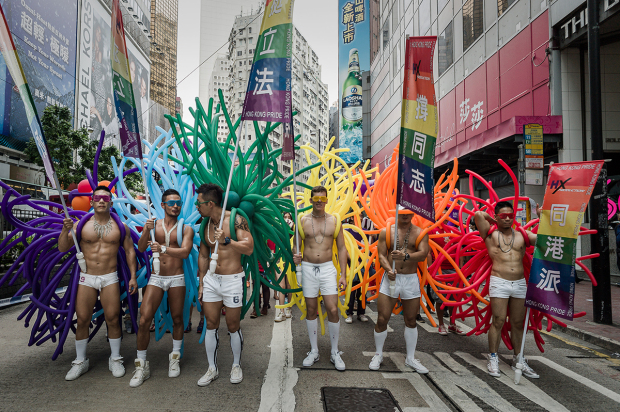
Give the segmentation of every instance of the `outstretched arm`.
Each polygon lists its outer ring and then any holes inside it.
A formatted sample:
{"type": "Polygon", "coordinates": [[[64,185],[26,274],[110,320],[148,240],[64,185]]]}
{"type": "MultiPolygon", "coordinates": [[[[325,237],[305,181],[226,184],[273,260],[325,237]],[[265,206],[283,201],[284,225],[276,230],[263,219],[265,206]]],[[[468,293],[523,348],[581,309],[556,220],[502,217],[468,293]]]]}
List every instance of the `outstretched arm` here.
{"type": "Polygon", "coordinates": [[[138,291],[137,278],[136,279],[137,266],[136,255],[132,238],[130,230],[126,224],[124,224],[126,233],[123,245],[125,252],[127,264],[130,271],[131,277],[128,286],[129,293],[133,295],[138,291]]]}
{"type": "Polygon", "coordinates": [[[71,229],[75,230],[76,224],[73,220],[69,218],[65,218],[63,221],[63,226],[60,234],[58,238],[58,248],[59,252],[63,253],[68,251],[73,244],[73,240],[71,234],[71,229]]]}
{"type": "Polygon", "coordinates": [[[203,279],[209,268],[210,260],[210,247],[205,244],[205,243],[201,241],[199,250],[198,265],[199,288],[198,299],[202,303],[203,285],[203,279]]]}
{"type": "Polygon", "coordinates": [[[378,246],[378,255],[381,266],[388,275],[389,280],[395,280],[395,276],[396,272],[392,270],[392,267],[389,261],[388,256],[388,252],[386,240],[386,229],[382,229],[379,235],[378,246]]]}
{"type": "Polygon", "coordinates": [[[475,224],[479,231],[480,237],[484,240],[487,236],[491,226],[491,223],[496,224],[495,219],[487,213],[482,211],[477,211],[474,215],[475,224]]]}

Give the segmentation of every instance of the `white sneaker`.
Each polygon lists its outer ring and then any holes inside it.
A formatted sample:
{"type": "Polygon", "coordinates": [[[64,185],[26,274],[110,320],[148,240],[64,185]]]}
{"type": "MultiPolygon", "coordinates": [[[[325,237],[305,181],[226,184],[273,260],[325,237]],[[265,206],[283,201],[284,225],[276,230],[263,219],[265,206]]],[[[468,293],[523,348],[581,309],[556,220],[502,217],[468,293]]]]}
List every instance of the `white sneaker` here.
{"type": "Polygon", "coordinates": [[[290,307],[286,307],[284,310],[284,311],[286,318],[291,318],[292,316],[291,308],[290,307]]]}
{"type": "Polygon", "coordinates": [[[342,371],[346,370],[345,369],[345,364],[343,360],[341,358],[340,354],[344,353],[342,352],[339,352],[335,353],[331,353],[330,360],[330,362],[334,364],[337,370],[342,371]]]}
{"type": "Polygon", "coordinates": [[[349,316],[345,319],[345,323],[350,324],[353,322],[353,318],[350,316],[349,316]]]}
{"type": "Polygon", "coordinates": [[[410,360],[409,358],[406,358],[405,363],[405,365],[414,369],[417,373],[422,374],[426,374],[430,371],[429,370],[423,366],[419,360],[417,359],[410,360]]]}
{"type": "Polygon", "coordinates": [[[379,370],[382,362],[383,361],[383,357],[382,354],[375,354],[372,359],[369,365],[369,369],[372,370],[379,370]]]}
{"type": "Polygon", "coordinates": [[[121,357],[116,359],[112,359],[110,356],[109,361],[109,370],[112,372],[113,376],[119,378],[124,376],[125,374],[125,369],[123,365],[123,358],[121,357]]]}
{"type": "Polygon", "coordinates": [[[68,381],[71,381],[76,379],[86,372],[88,371],[89,365],[89,358],[81,361],[74,360],[72,363],[72,366],[70,370],[66,375],[65,379],[68,381]]]}
{"type": "Polygon", "coordinates": [[[202,376],[197,383],[199,387],[200,386],[205,386],[209,385],[212,381],[218,378],[219,374],[218,370],[210,367],[205,375],[202,376]]]}
{"type": "MultiPolygon", "coordinates": [[[[521,361],[522,367],[522,374],[527,377],[533,379],[538,379],[539,375],[530,367],[529,366],[525,357],[524,357],[522,363],[521,361]]],[[[513,360],[512,369],[514,370],[518,369],[516,367],[518,359],[518,356],[514,355],[513,356],[513,360]]]]}
{"type": "Polygon", "coordinates": [[[137,387],[141,385],[146,379],[150,378],[150,371],[149,362],[141,359],[137,358],[134,363],[136,369],[130,381],[130,387],[137,387]]]}
{"type": "Polygon", "coordinates": [[[232,368],[230,376],[230,382],[234,384],[240,383],[243,379],[243,375],[242,370],[239,364],[236,364],[232,366],[232,368]]]}
{"type": "Polygon", "coordinates": [[[180,374],[180,353],[176,352],[173,352],[169,354],[169,377],[174,378],[174,377],[178,377],[180,374]]]}
{"type": "Polygon", "coordinates": [[[274,321],[277,322],[281,322],[285,319],[285,315],[282,309],[276,311],[276,315],[274,321]]]}
{"type": "Polygon", "coordinates": [[[319,354],[320,353],[311,351],[307,353],[308,356],[304,359],[303,364],[304,367],[309,367],[313,365],[315,363],[319,361],[319,354]]]}
{"type": "Polygon", "coordinates": [[[362,322],[368,322],[369,320],[369,319],[366,315],[362,314],[364,315],[358,315],[358,320],[362,322]]]}
{"type": "Polygon", "coordinates": [[[500,377],[501,375],[499,369],[499,358],[496,356],[491,356],[489,353],[488,358],[488,360],[487,367],[489,375],[493,376],[494,377],[500,377]]]}

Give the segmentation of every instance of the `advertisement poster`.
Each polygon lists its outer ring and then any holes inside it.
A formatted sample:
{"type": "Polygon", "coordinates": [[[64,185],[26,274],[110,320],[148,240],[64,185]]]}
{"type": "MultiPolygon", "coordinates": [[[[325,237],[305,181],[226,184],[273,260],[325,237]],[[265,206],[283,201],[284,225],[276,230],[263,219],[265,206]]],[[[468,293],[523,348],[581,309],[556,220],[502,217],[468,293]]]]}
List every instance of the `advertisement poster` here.
{"type": "MultiPolygon", "coordinates": [[[[93,129],[89,136],[93,139],[98,139],[103,129],[106,134],[105,145],[115,145],[120,148],[120,130],[115,110],[112,80],[112,67],[110,59],[111,31],[111,14],[96,0],[83,0],[80,18],[79,52],[80,56],[77,74],[78,81],[77,88],[77,127],[84,127],[93,129]]],[[[127,49],[129,61],[129,69],[133,90],[139,127],[142,139],[148,139],[148,125],[149,113],[150,67],[148,61],[127,37],[127,49]]]]}
{"type": "Polygon", "coordinates": [[[434,195],[434,169],[435,145],[438,130],[437,105],[433,77],[433,57],[437,36],[411,37],[407,39],[405,57],[405,67],[401,116],[401,123],[397,191],[397,203],[403,207],[413,211],[431,222],[435,222],[434,195]]]}
{"type": "Polygon", "coordinates": [[[564,319],[572,320],[574,313],[575,264],[577,240],[584,214],[604,162],[598,161],[554,164],[550,166],[548,180],[539,225],[533,260],[530,272],[525,303],[525,306],[564,319]]]}
{"type": "MultiPolygon", "coordinates": [[[[23,70],[26,81],[28,83],[36,110],[42,117],[45,106],[56,105],[68,107],[72,114],[74,110],[77,16],[78,9],[76,0],[21,0],[17,1],[1,0],[2,5],[23,70]]],[[[30,128],[24,103],[16,86],[8,71],[4,59],[0,58],[0,118],[2,122],[0,144],[16,150],[24,150],[33,133],[30,128]]]]}
{"type": "Polygon", "coordinates": [[[339,148],[350,148],[350,152],[341,152],[339,156],[349,164],[363,160],[362,148],[363,140],[363,129],[362,118],[363,114],[362,101],[362,77],[361,73],[370,69],[370,45],[368,0],[339,0],[339,55],[338,59],[339,75],[339,112],[340,116],[339,135],[339,148]]]}

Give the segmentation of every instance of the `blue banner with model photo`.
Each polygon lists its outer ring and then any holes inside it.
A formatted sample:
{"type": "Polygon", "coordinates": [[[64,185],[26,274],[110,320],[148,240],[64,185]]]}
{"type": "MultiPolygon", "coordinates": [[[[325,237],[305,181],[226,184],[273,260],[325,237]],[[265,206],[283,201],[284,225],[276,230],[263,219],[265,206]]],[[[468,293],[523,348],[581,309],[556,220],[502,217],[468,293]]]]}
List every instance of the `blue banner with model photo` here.
{"type": "MultiPolygon", "coordinates": [[[[74,108],[77,16],[77,0],[0,0],[22,65],[25,77],[28,83],[37,112],[42,116],[46,105],[67,106],[73,115],[74,108]]],[[[9,74],[4,60],[0,57],[0,117],[1,122],[0,145],[22,151],[32,136],[21,97],[9,74]]]]}
{"type": "Polygon", "coordinates": [[[340,157],[349,164],[363,160],[362,148],[363,140],[363,116],[362,77],[361,73],[370,70],[369,0],[339,0],[339,56],[338,60],[339,74],[339,90],[341,94],[339,101],[340,124],[339,129],[339,148],[349,148],[349,152],[340,153],[340,157]]]}

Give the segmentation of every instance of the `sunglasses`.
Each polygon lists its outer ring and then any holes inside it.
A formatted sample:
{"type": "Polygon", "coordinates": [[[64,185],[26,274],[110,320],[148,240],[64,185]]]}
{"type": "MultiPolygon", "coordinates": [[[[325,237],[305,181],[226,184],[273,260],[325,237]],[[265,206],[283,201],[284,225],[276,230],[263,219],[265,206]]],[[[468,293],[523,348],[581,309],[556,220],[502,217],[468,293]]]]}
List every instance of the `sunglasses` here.
{"type": "Polygon", "coordinates": [[[177,207],[182,207],[183,203],[183,201],[181,200],[170,200],[161,203],[165,204],[170,207],[179,206],[177,207]]]}
{"type": "Polygon", "coordinates": [[[326,203],[328,199],[327,196],[314,196],[310,199],[315,202],[321,202],[326,203]]]}
{"type": "Polygon", "coordinates": [[[214,202],[212,201],[199,202],[198,200],[196,201],[194,202],[196,203],[194,203],[196,207],[200,207],[203,203],[204,204],[211,202],[214,202]]]}
{"type": "Polygon", "coordinates": [[[497,215],[497,218],[502,219],[514,219],[515,215],[514,211],[513,213],[501,213],[497,215]]]}
{"type": "Polygon", "coordinates": [[[98,202],[102,200],[105,202],[109,202],[111,201],[111,197],[108,195],[94,195],[93,197],[93,201],[96,202],[98,202]]]}

